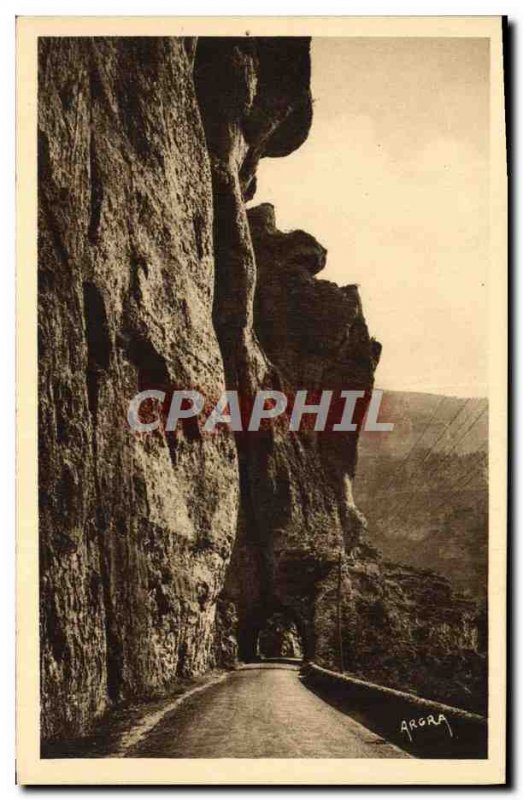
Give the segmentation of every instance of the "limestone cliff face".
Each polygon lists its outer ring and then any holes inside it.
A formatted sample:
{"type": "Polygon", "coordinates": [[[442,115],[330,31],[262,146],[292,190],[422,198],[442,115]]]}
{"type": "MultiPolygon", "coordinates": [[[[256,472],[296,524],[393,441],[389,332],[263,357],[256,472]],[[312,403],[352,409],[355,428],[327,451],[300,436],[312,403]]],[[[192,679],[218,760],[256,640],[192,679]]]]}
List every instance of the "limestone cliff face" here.
{"type": "Polygon", "coordinates": [[[167,441],[162,435],[140,436],[131,433],[125,419],[128,402],[143,387],[191,386],[213,395],[224,386],[223,365],[211,316],[214,278],[211,169],[192,78],[191,46],[181,39],[40,39],[39,59],[39,362],[42,732],[44,738],[79,732],[111,702],[160,690],[180,676],[202,672],[213,664],[216,604],[233,544],[239,493],[236,450],[228,437],[201,437],[195,428],[167,441]]]}
{"type": "MultiPolygon", "coordinates": [[[[226,589],[235,590],[239,609],[248,597],[250,605],[245,609],[250,631],[255,630],[272,607],[296,622],[304,640],[306,654],[325,666],[345,669],[364,678],[485,713],[486,649],[486,620],[474,602],[453,592],[447,579],[428,570],[417,570],[388,562],[369,544],[372,534],[353,502],[351,483],[357,463],[357,434],[308,432],[272,439],[267,460],[253,466],[251,495],[261,498],[264,484],[272,499],[264,503],[255,498],[237,539],[226,589]],[[265,533],[265,544],[257,547],[248,532],[256,526],[265,533]],[[285,466],[285,475],[273,480],[279,458],[285,466]],[[282,502],[282,485],[290,487],[282,502]],[[261,586],[256,597],[256,575],[261,586]]],[[[357,290],[355,286],[340,287],[317,277],[325,263],[326,251],[314,238],[300,230],[282,234],[276,227],[274,209],[264,204],[248,212],[257,270],[254,323],[257,338],[278,374],[278,384],[291,396],[299,387],[307,387],[311,394],[330,388],[335,399],[342,388],[370,391],[381,346],[369,337],[357,290]]],[[[355,417],[360,419],[365,407],[364,401],[355,417]]]]}
{"type": "MultiPolygon", "coordinates": [[[[255,583],[249,570],[234,568],[237,553],[258,555],[259,598],[251,598],[249,629],[256,628],[274,608],[284,610],[301,629],[306,654],[331,661],[337,649],[340,568],[346,553],[358,541],[364,522],[352,500],[351,481],[355,471],[357,434],[319,433],[306,429],[297,433],[264,433],[265,461],[257,460],[250,469],[251,503],[244,524],[247,531],[239,535],[233,557],[232,584],[245,574],[251,597],[255,583]],[[256,549],[250,543],[253,530],[263,531],[265,545],[256,549]]],[[[306,388],[311,402],[317,402],[323,389],[333,391],[332,407],[336,421],[340,416],[339,392],[343,389],[357,389],[370,392],[380,347],[369,338],[356,286],[340,287],[315,277],[326,264],[326,249],[302,230],[284,234],[277,230],[273,207],[265,205],[251,209],[248,214],[257,267],[254,324],[257,337],[274,370],[273,384],[292,398],[299,389],[306,388]]],[[[361,402],[357,416],[361,419],[367,403],[361,402]]],[[[240,593],[240,605],[247,594],[243,589],[240,593]]],[[[259,451],[262,434],[254,447],[259,451]]]]}
{"type": "MultiPolygon", "coordinates": [[[[301,387],[317,393],[323,389],[371,389],[378,348],[369,338],[356,287],[340,287],[313,279],[325,264],[326,250],[309,235],[299,230],[285,236],[277,231],[272,207],[263,206],[246,213],[245,202],[252,196],[253,168],[260,157],[285,155],[304,140],[310,124],[310,67],[308,39],[204,40],[198,44],[195,66],[196,83],[211,159],[215,211],[214,234],[216,273],[214,320],[223,358],[227,383],[249,401],[258,388],[283,390],[289,395],[301,387]]],[[[317,617],[331,592],[346,543],[356,541],[361,520],[351,501],[350,482],[355,466],[356,436],[338,437],[326,448],[315,433],[291,434],[273,429],[237,436],[241,495],[236,541],[224,595],[237,607],[239,652],[242,658],[254,657],[258,632],[274,612],[287,613],[301,631],[306,656],[332,649],[337,626],[332,615],[317,617]]]]}
{"type": "Polygon", "coordinates": [[[236,657],[236,607],[221,593],[241,513],[237,447],[230,437],[202,437],[197,425],[187,425],[180,435],[135,436],[125,423],[128,400],[143,388],[192,387],[213,398],[225,387],[246,387],[251,395],[272,368],[256,341],[252,325],[255,269],[244,199],[254,193],[256,164],[262,155],[283,156],[305,140],[311,120],[309,41],[305,40],[206,40],[176,39],[65,39],[42,39],[39,51],[39,426],[42,738],[80,733],[112,703],[165,690],[180,676],[195,674],[236,657]]]}
{"type": "MultiPolygon", "coordinates": [[[[285,630],[298,631],[306,656],[336,667],[343,644],[346,662],[356,671],[382,663],[393,633],[408,628],[406,649],[414,639],[419,580],[412,595],[364,542],[365,523],[353,503],[351,485],[356,467],[356,433],[324,435],[306,430],[291,434],[277,425],[254,434],[206,436],[193,421],[175,434],[133,435],[126,421],[128,402],[141,388],[195,388],[214,399],[224,388],[237,389],[247,403],[260,387],[287,392],[356,389],[366,392],[358,413],[364,412],[380,350],[367,330],[356,286],[339,287],[316,277],[326,262],[326,249],[306,232],[280,233],[270,205],[246,210],[246,202],[254,195],[259,158],[285,156],[305,141],[311,122],[309,41],[303,38],[243,39],[42,39],[39,48],[39,436],[42,737],[47,740],[82,733],[110,704],[167,691],[177,679],[255,655],[258,634],[275,614],[285,630]],[[380,601],[397,626],[388,627],[376,610],[380,601]],[[395,586],[406,589],[399,603],[395,586]]],[[[440,622],[442,647],[455,647],[461,631],[471,648],[477,646],[458,611],[440,622]]]]}

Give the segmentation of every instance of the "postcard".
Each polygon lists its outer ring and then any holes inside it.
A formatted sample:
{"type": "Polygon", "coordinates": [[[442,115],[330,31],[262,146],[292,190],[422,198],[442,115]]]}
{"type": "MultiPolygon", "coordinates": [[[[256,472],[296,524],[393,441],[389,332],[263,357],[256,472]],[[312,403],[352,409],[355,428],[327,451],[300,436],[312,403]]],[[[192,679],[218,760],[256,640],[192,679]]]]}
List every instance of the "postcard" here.
{"type": "Polygon", "coordinates": [[[499,17],[19,17],[17,24],[17,265],[18,419],[17,778],[20,784],[242,784],[246,785],[501,784],[505,783],[507,443],[507,173],[504,86],[504,21],[499,17]]]}

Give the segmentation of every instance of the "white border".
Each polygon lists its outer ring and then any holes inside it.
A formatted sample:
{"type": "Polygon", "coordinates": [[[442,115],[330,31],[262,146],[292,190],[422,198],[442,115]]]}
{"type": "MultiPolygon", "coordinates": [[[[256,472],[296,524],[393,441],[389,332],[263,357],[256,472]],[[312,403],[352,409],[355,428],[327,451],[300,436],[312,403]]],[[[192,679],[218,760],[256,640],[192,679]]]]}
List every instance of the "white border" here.
{"type": "MultiPolygon", "coordinates": [[[[5,461],[3,476],[8,475],[8,480],[2,482],[2,502],[4,525],[9,538],[14,527],[13,468],[14,441],[12,422],[12,394],[9,390],[14,376],[13,339],[13,301],[14,294],[12,233],[14,226],[14,206],[12,189],[14,180],[14,141],[12,121],[14,117],[14,14],[66,14],[71,12],[71,3],[62,2],[49,4],[39,2],[13,3],[8,0],[1,6],[3,39],[0,54],[3,78],[0,82],[1,107],[12,124],[5,123],[0,129],[2,147],[5,205],[0,221],[4,232],[4,254],[8,254],[0,296],[1,317],[4,324],[0,352],[3,368],[4,390],[2,394],[4,430],[2,451],[5,461]]],[[[352,4],[348,9],[346,3],[325,1],[320,4],[308,2],[300,3],[268,0],[264,3],[250,2],[248,11],[255,14],[274,13],[300,14],[317,13],[319,4],[324,15],[344,12],[374,14],[443,14],[456,12],[454,3],[412,3],[369,2],[362,4],[352,4]]],[[[150,14],[166,13],[211,14],[217,9],[211,2],[148,2],[146,8],[135,2],[104,2],[92,0],[75,4],[74,12],[88,14],[141,14],[145,10],[150,14]]],[[[11,561],[3,567],[8,573],[2,582],[3,591],[2,604],[4,642],[4,657],[0,663],[0,677],[6,696],[2,705],[5,720],[13,719],[13,707],[12,650],[7,643],[12,642],[13,622],[13,570],[11,561]]],[[[461,14],[493,14],[508,13],[514,20],[522,17],[517,3],[461,2],[458,9],[461,14]]],[[[3,725],[0,733],[1,751],[5,763],[2,772],[8,791],[13,789],[13,734],[8,725],[3,725]]],[[[246,3],[228,2],[220,4],[220,11],[229,14],[238,14],[246,11],[246,3]]],[[[521,618],[523,610],[519,603],[514,619],[521,618]]],[[[518,483],[513,490],[523,496],[523,486],[518,483]]],[[[518,301],[521,306],[521,287],[517,286],[518,301]]],[[[514,75],[515,86],[522,86],[514,75]]],[[[13,549],[12,544],[7,546],[10,555],[13,549]]],[[[516,261],[519,247],[513,255],[516,261]]],[[[516,229],[519,220],[514,220],[516,229]]]]}

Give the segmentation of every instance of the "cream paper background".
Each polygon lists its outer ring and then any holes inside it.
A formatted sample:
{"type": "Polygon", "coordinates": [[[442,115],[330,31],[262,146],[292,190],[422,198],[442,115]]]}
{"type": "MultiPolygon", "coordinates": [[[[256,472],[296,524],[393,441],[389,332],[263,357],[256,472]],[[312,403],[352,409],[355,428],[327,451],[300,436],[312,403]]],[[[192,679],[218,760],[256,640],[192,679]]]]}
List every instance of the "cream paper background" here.
{"type": "Polygon", "coordinates": [[[268,784],[280,785],[320,784],[494,784],[504,782],[505,768],[506,651],[507,393],[507,193],[501,17],[40,17],[17,18],[17,196],[17,648],[17,781],[22,784],[268,784]],[[414,37],[484,37],[490,40],[490,210],[491,240],[488,291],[489,303],[489,482],[490,490],[489,573],[489,758],[485,760],[289,759],[40,759],[39,710],[38,547],[37,468],[37,190],[37,36],[127,36],[246,35],[277,35],[414,37]]]}

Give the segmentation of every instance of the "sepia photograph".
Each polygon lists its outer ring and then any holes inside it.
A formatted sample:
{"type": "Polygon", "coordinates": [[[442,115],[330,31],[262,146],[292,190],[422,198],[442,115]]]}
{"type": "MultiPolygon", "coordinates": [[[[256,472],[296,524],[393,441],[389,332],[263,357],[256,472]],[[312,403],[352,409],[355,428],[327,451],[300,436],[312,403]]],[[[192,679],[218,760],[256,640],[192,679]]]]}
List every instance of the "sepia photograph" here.
{"type": "Polygon", "coordinates": [[[18,20],[20,198],[31,212],[19,225],[19,384],[25,392],[18,423],[24,443],[19,470],[19,723],[20,762],[28,783],[317,783],[502,782],[504,765],[506,460],[506,179],[501,18],[331,18],[298,20],[143,18],[75,18],[18,20]],[[305,765],[298,779],[291,761],[305,765]]]}

